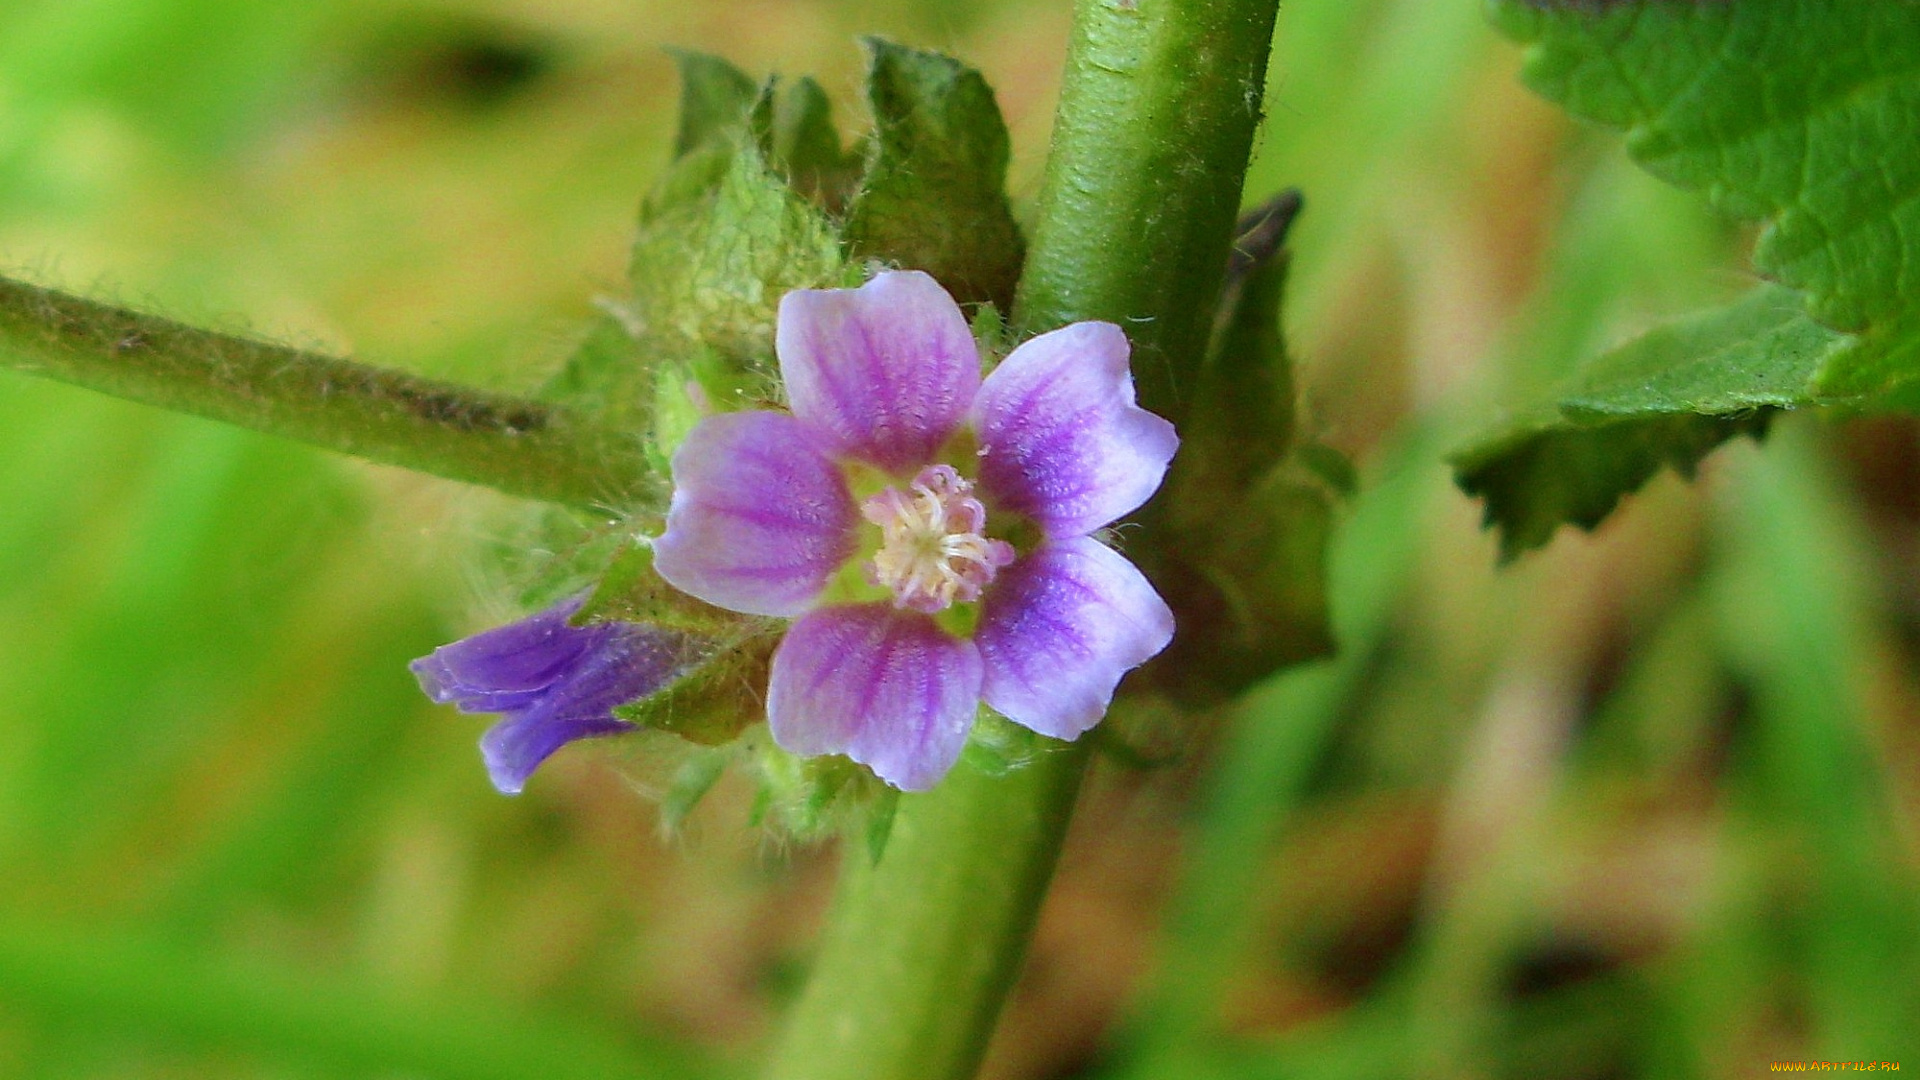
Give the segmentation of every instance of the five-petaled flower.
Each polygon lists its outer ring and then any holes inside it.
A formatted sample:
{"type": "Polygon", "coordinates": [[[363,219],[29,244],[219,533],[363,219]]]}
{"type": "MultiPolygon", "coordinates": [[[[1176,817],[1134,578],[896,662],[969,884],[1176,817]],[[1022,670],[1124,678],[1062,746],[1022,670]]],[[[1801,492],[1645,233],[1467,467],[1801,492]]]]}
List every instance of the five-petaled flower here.
{"type": "Polygon", "coordinates": [[[780,303],[775,346],[791,412],[743,411],[707,416],[691,432],[672,459],[674,490],[664,533],[655,542],[655,568],[670,584],[708,603],[743,613],[794,619],[772,660],[766,714],[775,743],[798,755],[849,755],[898,788],[922,791],[943,777],[962,751],[980,702],[1039,734],[1073,740],[1100,721],[1123,674],[1163,650],[1174,631],[1171,612],[1137,568],[1091,534],[1140,506],[1158,487],[1178,443],[1171,423],[1136,406],[1125,335],[1109,322],[1080,322],[1023,342],[983,380],[979,352],[959,307],[933,279],[919,272],[884,272],[859,289],[792,291],[780,303]]]}
{"type": "Polygon", "coordinates": [[[654,693],[682,673],[688,654],[686,638],[666,630],[618,620],[573,627],[568,621],[587,599],[582,594],[529,617],[441,647],[409,665],[423,689],[436,704],[452,703],[465,712],[505,714],[480,740],[483,757],[493,783],[502,793],[517,794],[541,762],[572,740],[621,733],[633,726],[614,717],[612,709],[654,693]]]}

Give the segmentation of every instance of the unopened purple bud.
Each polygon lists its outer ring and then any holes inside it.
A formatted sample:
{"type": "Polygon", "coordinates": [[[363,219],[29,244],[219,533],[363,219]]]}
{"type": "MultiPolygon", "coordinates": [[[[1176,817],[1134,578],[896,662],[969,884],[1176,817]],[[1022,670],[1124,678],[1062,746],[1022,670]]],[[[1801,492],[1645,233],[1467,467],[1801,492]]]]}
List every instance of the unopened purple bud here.
{"type": "Polygon", "coordinates": [[[522,619],[441,647],[410,665],[424,692],[436,703],[454,705],[464,713],[500,713],[504,718],[485,733],[480,745],[491,780],[502,793],[517,794],[542,761],[573,740],[620,733],[634,726],[613,716],[613,709],[655,693],[684,671],[689,657],[688,640],[681,635],[643,624],[616,621],[573,626],[567,621],[585,602],[584,594],[522,619]]]}

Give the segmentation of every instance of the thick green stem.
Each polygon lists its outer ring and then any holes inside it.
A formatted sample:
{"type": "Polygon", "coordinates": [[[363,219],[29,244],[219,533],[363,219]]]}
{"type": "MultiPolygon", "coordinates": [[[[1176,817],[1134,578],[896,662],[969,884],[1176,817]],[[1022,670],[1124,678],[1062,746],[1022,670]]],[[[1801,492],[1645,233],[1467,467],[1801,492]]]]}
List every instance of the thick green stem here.
{"type": "MultiPolygon", "coordinates": [[[[1082,319],[1111,319],[1133,338],[1145,403],[1172,415],[1183,373],[1197,364],[1211,323],[1258,114],[1277,0],[1080,0],[1038,223],[1014,317],[1030,333],[1082,319]]],[[[933,792],[902,797],[890,845],[876,866],[852,849],[814,973],[774,1054],[768,1075],[785,1080],[960,1080],[974,1074],[1025,949],[1060,846],[1086,759],[1079,746],[999,779],[961,767],[933,792]]]]}
{"type": "Polygon", "coordinates": [[[225,335],[0,277],[0,366],[56,379],[139,402],[204,416],[373,460],[494,488],[516,495],[589,507],[617,503],[643,468],[638,439],[592,429],[548,405],[473,390],[239,336],[225,335]]]}
{"type": "Polygon", "coordinates": [[[1085,750],[1077,745],[1039,760],[1006,777],[993,777],[962,764],[933,793],[903,796],[883,858],[875,865],[859,845],[848,845],[831,925],[824,936],[814,972],[768,1072],[774,1080],[943,1080],[970,1076],[977,1070],[1003,999],[1015,976],[1063,837],[1085,764],[1085,750]]]}
{"type": "Polygon", "coordinates": [[[1144,406],[1180,421],[1180,391],[1198,362],[1210,331],[1260,108],[1278,0],[1079,0],[1034,240],[1019,288],[1017,310],[1021,326],[1036,331],[1076,319],[1102,319],[1120,324],[1135,345],[1134,371],[1144,406]]]}

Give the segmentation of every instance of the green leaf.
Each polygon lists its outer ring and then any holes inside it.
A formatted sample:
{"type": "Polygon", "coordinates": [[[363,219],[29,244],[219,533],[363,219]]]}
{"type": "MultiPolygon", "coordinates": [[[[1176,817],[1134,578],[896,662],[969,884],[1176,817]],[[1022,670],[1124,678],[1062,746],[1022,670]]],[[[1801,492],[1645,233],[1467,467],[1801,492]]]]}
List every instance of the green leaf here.
{"type": "Polygon", "coordinates": [[[1914,289],[1904,277],[1920,254],[1920,6],[1882,0],[1750,0],[1740,3],[1615,2],[1604,10],[1555,8],[1504,0],[1494,9],[1507,30],[1534,43],[1526,76],[1532,87],[1578,114],[1627,130],[1629,153],[1651,172],[1681,187],[1703,192],[1719,209],[1768,222],[1753,255],[1762,275],[1806,292],[1808,314],[1828,327],[1862,336],[1852,348],[1835,353],[1818,376],[1821,395],[1872,393],[1920,376],[1914,353],[1914,289]]]}
{"type": "Polygon", "coordinates": [[[1704,195],[1721,211],[1765,222],[1753,255],[1758,273],[1777,283],[1722,311],[1675,325],[1605,356],[1554,400],[1460,452],[1455,458],[1461,485],[1488,497],[1488,521],[1501,527],[1507,555],[1544,543],[1561,521],[1590,527],[1665,463],[1687,474],[1705,453],[1734,434],[1764,431],[1766,418],[1746,411],[1827,404],[1907,409],[1920,405],[1920,316],[1909,268],[1920,264],[1920,5],[1879,0],[1745,0],[1735,3],[1617,0],[1606,4],[1494,0],[1493,17],[1507,32],[1531,44],[1524,78],[1536,90],[1581,116],[1625,130],[1630,154],[1653,175],[1704,195]]]}
{"type": "Polygon", "coordinates": [[[1789,407],[1806,402],[1807,379],[1834,350],[1847,348],[1849,340],[1809,319],[1792,290],[1763,285],[1730,305],[1665,325],[1592,361],[1560,395],[1563,411],[1607,417],[1681,411],[1705,414],[1730,414],[1761,407],[1789,407]]]}
{"type": "Polygon", "coordinates": [[[1593,529],[1625,496],[1667,466],[1690,478],[1703,455],[1736,435],[1762,436],[1775,412],[1806,402],[1807,381],[1836,350],[1847,348],[1851,340],[1808,319],[1793,291],[1765,285],[1732,305],[1661,327],[1595,360],[1556,393],[1557,405],[1544,406],[1455,453],[1451,460],[1462,488],[1486,499],[1486,520],[1501,527],[1505,559],[1547,542],[1561,523],[1593,529]]]}
{"type": "Polygon", "coordinates": [[[977,71],[949,57],[913,49],[878,38],[866,38],[870,61],[867,90],[875,122],[863,183],[850,208],[845,230],[852,253],[930,272],[961,302],[991,301],[1008,311],[1024,256],[1024,243],[1004,191],[1009,151],[1008,133],[990,88],[977,71]]]}

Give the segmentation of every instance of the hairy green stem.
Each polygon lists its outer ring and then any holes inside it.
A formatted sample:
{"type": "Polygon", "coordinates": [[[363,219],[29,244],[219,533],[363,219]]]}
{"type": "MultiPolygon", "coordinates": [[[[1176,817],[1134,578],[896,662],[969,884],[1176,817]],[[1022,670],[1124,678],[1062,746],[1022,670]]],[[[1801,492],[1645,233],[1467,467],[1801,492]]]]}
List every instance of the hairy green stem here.
{"type": "Polygon", "coordinates": [[[968,1077],[976,1071],[1007,990],[1015,976],[1064,834],[1086,761],[1084,746],[1074,745],[1001,778],[961,765],[931,794],[903,796],[883,858],[874,864],[860,845],[848,845],[832,921],[821,942],[816,968],[767,1073],[776,1080],[922,1080],[968,1077]]]}
{"type": "MultiPolygon", "coordinates": [[[[1135,343],[1144,402],[1172,416],[1183,371],[1198,363],[1211,324],[1258,115],[1277,0],[1080,0],[1038,223],[1015,311],[1016,324],[1032,333],[1084,318],[1120,322],[1135,343]]],[[[933,792],[902,797],[890,844],[876,866],[851,851],[813,975],[775,1051],[768,1074],[778,1080],[960,1080],[976,1072],[1027,943],[1058,854],[1085,764],[1085,749],[1077,746],[1000,779],[961,767],[933,792]]]]}
{"type": "Polygon", "coordinates": [[[1102,319],[1122,325],[1135,347],[1134,371],[1144,406],[1180,422],[1180,390],[1187,374],[1196,368],[1211,327],[1261,104],[1278,0],[1079,0],[1035,235],[1017,296],[1020,325],[1034,331],[1077,319],[1102,319]]]}
{"type": "Polygon", "coordinates": [[[0,277],[0,366],[63,381],[135,401],[211,418],[376,461],[495,488],[516,495],[588,507],[616,504],[643,469],[639,440],[593,428],[543,403],[496,395],[240,336],[218,333],[0,277]]]}

